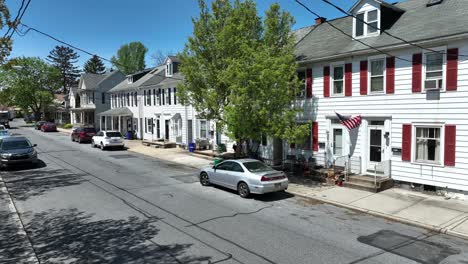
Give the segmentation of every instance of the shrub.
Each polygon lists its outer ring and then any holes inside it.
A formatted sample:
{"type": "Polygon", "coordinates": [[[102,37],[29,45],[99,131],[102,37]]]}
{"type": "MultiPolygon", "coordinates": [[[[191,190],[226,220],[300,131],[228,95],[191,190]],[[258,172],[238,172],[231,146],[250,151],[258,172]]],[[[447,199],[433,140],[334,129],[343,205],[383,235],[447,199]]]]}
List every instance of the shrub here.
{"type": "Polygon", "coordinates": [[[72,128],[74,126],[72,124],[68,123],[66,124],[65,125],[64,123],[63,128],[68,129],[72,128]]]}

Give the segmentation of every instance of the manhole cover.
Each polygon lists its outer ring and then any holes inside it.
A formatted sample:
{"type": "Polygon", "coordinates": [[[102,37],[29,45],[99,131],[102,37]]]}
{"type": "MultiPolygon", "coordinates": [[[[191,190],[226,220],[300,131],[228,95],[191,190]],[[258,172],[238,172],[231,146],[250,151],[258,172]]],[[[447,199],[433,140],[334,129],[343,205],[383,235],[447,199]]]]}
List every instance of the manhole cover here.
{"type": "Polygon", "coordinates": [[[135,156],[127,154],[121,154],[119,155],[110,155],[110,157],[117,159],[125,159],[132,158],[136,158],[135,156]]]}
{"type": "Polygon", "coordinates": [[[435,264],[439,263],[444,259],[452,255],[459,254],[460,251],[443,244],[431,242],[426,240],[401,234],[390,230],[383,230],[367,236],[362,236],[358,238],[359,242],[373,246],[383,250],[415,261],[420,263],[429,264],[435,264]]]}
{"type": "Polygon", "coordinates": [[[180,176],[171,176],[171,178],[173,178],[181,182],[186,183],[193,183],[198,182],[198,178],[196,176],[190,175],[182,175],[180,176]]]}

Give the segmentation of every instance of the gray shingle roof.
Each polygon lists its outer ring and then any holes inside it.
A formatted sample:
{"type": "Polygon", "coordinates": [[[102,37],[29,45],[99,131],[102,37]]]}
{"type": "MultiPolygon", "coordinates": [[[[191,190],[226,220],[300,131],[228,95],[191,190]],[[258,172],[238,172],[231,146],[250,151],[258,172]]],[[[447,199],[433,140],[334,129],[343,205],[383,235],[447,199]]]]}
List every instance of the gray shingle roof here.
{"type": "Polygon", "coordinates": [[[119,108],[115,108],[99,113],[100,116],[133,116],[133,114],[131,110],[129,108],[125,107],[121,107],[119,108]]]}
{"type": "MultiPolygon", "coordinates": [[[[406,11],[387,32],[411,42],[426,40],[459,34],[468,33],[468,0],[444,0],[441,4],[429,7],[426,7],[428,0],[410,0],[396,4],[396,6],[406,11]]],[[[310,61],[323,59],[333,56],[349,56],[349,53],[363,51],[376,52],[341,33],[326,23],[324,23],[316,27],[297,44],[295,52],[299,61],[310,61]]],[[[365,43],[374,47],[383,48],[404,43],[399,40],[385,34],[380,34],[379,36],[360,39],[365,43]]],[[[352,26],[353,22],[351,16],[328,21],[348,34],[352,36],[352,26]]]]}
{"type": "Polygon", "coordinates": [[[308,26],[294,30],[293,32],[292,30],[292,34],[294,34],[295,39],[295,43],[297,43],[302,40],[305,36],[313,30],[315,26],[313,24],[312,26],[308,26]]]}
{"type": "Polygon", "coordinates": [[[104,82],[110,78],[115,75],[121,75],[121,72],[117,71],[112,71],[114,72],[108,72],[104,74],[99,74],[85,73],[81,75],[81,78],[84,83],[86,87],[86,90],[96,90],[101,87],[99,86],[104,82]]]}

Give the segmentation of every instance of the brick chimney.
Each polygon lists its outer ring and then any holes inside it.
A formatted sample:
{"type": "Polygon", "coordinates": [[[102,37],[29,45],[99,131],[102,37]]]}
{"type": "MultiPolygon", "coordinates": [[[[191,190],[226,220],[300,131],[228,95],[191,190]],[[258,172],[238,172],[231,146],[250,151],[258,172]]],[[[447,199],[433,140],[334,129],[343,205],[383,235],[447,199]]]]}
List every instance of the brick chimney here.
{"type": "Polygon", "coordinates": [[[320,18],[316,18],[315,21],[315,25],[319,25],[325,22],[326,20],[326,18],[324,17],[318,17],[320,18]]]}

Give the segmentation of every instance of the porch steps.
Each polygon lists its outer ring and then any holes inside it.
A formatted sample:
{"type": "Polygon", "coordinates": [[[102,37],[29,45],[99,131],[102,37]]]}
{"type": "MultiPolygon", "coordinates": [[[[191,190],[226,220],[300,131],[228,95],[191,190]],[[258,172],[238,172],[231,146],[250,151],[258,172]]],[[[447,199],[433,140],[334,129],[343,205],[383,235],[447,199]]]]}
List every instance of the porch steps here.
{"type": "Polygon", "coordinates": [[[386,190],[393,187],[393,179],[387,178],[377,177],[376,183],[374,177],[375,176],[367,175],[354,175],[352,176],[348,176],[348,180],[342,184],[345,187],[372,192],[376,193],[382,191],[386,190]]]}

